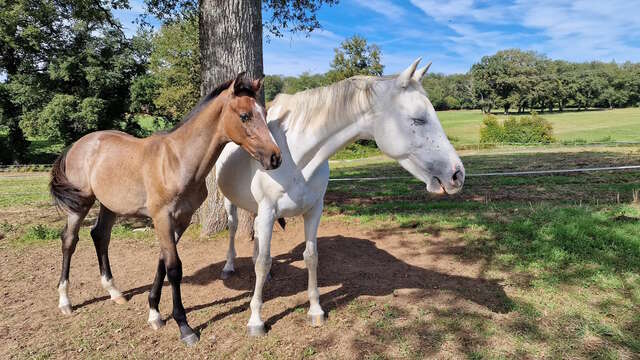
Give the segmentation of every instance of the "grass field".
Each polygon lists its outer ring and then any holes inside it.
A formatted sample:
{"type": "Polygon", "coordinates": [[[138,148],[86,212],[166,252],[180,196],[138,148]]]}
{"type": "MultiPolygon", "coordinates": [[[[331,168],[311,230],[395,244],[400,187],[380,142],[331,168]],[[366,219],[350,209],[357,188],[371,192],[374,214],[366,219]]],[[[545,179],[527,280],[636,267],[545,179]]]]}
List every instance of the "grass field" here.
{"type": "MultiPolygon", "coordinates": [[[[546,146],[556,148],[565,144],[569,145],[573,142],[580,143],[640,142],[640,108],[629,108],[625,109],[578,111],[569,111],[561,113],[542,113],[543,117],[552,123],[554,130],[554,135],[559,143],[546,146]]],[[[473,148],[473,144],[479,144],[479,133],[483,116],[479,110],[461,110],[459,111],[441,111],[437,113],[446,133],[456,148],[473,148]]],[[[333,159],[355,159],[380,154],[378,149],[352,144],[334,155],[333,159]]],[[[505,115],[498,115],[502,120],[505,115]]],[[[557,149],[562,152],[567,149],[557,149]]]]}
{"type": "MultiPolygon", "coordinates": [[[[306,298],[306,275],[302,258],[302,225],[291,219],[286,231],[276,230],[273,243],[274,280],[267,284],[267,301],[263,307],[272,331],[264,338],[251,341],[244,334],[253,279],[249,242],[238,241],[240,278],[223,282],[217,278],[226,252],[223,236],[200,240],[194,226],[180,243],[186,278],[183,293],[190,321],[201,331],[202,341],[192,350],[179,345],[174,321],[156,334],[146,327],[146,289],[152,277],[157,249],[151,231],[135,232],[131,230],[149,223],[122,221],[115,228],[111,249],[115,278],[132,300],[124,308],[108,304],[99,286],[95,256],[86,226],[82,231],[79,248],[74,259],[71,278],[75,315],[66,319],[57,313],[55,283],[59,268],[59,231],[63,220],[50,206],[46,189],[47,174],[0,174],[0,290],[5,294],[1,304],[8,314],[0,320],[0,357],[31,358],[169,358],[283,358],[314,359],[459,358],[480,359],[555,358],[632,359],[640,354],[640,205],[637,198],[640,187],[640,171],[496,178],[468,177],[462,194],[441,198],[427,195],[422,184],[412,179],[329,183],[319,241],[321,302],[330,315],[324,328],[312,329],[305,324],[306,298]]],[[[554,152],[503,154],[466,153],[462,157],[468,174],[495,171],[640,164],[640,147],[592,148],[579,152],[554,152]]],[[[345,162],[331,162],[332,177],[407,176],[403,169],[383,157],[345,162]]],[[[170,290],[165,286],[161,309],[164,315],[170,312],[170,290]]]]}
{"type": "MultiPolygon", "coordinates": [[[[560,141],[584,140],[588,142],[596,142],[606,138],[610,141],[629,141],[640,142],[640,108],[625,108],[627,109],[576,111],[569,111],[561,113],[542,113],[541,115],[552,123],[556,138],[560,141]]],[[[448,136],[454,139],[456,143],[465,144],[479,143],[479,131],[482,119],[482,113],[478,110],[462,111],[444,111],[438,112],[439,118],[448,136]]],[[[505,115],[500,115],[501,119],[505,115]]]]}

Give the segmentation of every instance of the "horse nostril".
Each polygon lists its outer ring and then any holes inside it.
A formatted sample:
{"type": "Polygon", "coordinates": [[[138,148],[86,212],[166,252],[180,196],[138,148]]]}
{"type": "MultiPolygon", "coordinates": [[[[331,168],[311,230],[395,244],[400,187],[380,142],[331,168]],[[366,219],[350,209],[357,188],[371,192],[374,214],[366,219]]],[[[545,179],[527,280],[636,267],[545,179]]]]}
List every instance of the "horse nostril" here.
{"type": "Polygon", "coordinates": [[[455,185],[461,181],[462,177],[463,176],[461,171],[459,170],[458,170],[453,174],[452,179],[455,185]]]}
{"type": "Polygon", "coordinates": [[[281,162],[281,156],[275,153],[271,155],[271,160],[270,164],[272,167],[274,169],[280,166],[281,162]]]}

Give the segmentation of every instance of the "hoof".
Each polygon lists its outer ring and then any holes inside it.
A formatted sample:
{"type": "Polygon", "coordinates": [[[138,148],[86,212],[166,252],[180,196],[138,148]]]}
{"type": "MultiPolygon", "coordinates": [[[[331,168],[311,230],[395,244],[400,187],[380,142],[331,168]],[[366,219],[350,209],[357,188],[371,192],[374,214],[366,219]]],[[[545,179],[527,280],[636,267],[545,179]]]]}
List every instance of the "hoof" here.
{"type": "Polygon", "coordinates": [[[192,333],[180,339],[180,340],[188,346],[192,346],[196,344],[199,340],[198,334],[192,333]]]}
{"type": "Polygon", "coordinates": [[[60,306],[59,308],[64,315],[70,315],[72,314],[72,310],[71,305],[63,305],[65,306],[60,306]]]}
{"type": "Polygon", "coordinates": [[[316,315],[308,315],[307,318],[309,325],[313,327],[318,327],[323,326],[325,322],[325,318],[324,314],[320,314],[316,315]]]}
{"type": "Polygon", "coordinates": [[[128,303],[128,300],[123,296],[118,296],[120,297],[112,298],[112,299],[116,304],[120,305],[124,305],[128,303]]]}
{"type": "Polygon", "coordinates": [[[247,328],[248,333],[249,337],[260,337],[265,335],[266,334],[264,325],[248,325],[247,328]]]}
{"type": "Polygon", "coordinates": [[[148,322],[149,324],[153,330],[158,330],[164,326],[165,326],[166,322],[164,320],[160,319],[156,319],[148,322]]]}
{"type": "Polygon", "coordinates": [[[232,271],[225,271],[223,270],[220,277],[223,281],[224,280],[228,279],[235,274],[235,271],[231,270],[232,271]]]}

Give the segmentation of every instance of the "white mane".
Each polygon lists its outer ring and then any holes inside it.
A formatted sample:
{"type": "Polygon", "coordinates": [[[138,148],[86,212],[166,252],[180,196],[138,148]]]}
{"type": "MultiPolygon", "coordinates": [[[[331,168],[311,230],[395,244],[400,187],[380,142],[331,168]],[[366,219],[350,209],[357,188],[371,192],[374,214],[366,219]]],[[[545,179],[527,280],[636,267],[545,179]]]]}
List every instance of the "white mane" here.
{"type": "Polygon", "coordinates": [[[334,122],[348,122],[357,118],[372,108],[373,99],[376,92],[376,84],[393,78],[390,77],[355,76],[324,87],[306,90],[293,95],[281,94],[276,97],[271,107],[279,107],[279,116],[283,127],[288,130],[299,131],[307,129],[320,130],[330,126],[334,122]]]}

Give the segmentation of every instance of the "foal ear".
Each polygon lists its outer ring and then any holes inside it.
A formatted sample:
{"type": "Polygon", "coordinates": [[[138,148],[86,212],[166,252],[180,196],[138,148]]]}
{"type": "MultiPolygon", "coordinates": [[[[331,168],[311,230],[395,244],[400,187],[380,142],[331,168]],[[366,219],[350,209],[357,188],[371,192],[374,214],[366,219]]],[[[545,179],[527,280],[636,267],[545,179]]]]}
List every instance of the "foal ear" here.
{"type": "Polygon", "coordinates": [[[258,79],[256,79],[252,81],[252,89],[255,94],[258,94],[263,85],[264,80],[264,76],[262,76],[258,79]]]}
{"type": "Polygon", "coordinates": [[[241,91],[246,90],[245,80],[245,76],[246,72],[244,71],[239,73],[238,73],[236,77],[231,86],[234,95],[238,95],[241,91]]]}

